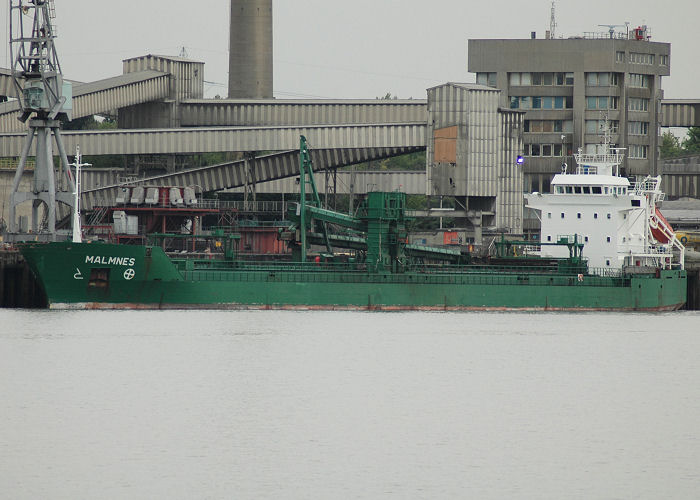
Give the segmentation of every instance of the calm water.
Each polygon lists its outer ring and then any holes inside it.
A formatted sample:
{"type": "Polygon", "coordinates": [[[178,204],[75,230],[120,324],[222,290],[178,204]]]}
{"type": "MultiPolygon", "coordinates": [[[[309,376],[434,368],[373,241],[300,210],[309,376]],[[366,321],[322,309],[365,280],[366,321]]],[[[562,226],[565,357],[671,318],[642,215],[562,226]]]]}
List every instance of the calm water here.
{"type": "Polygon", "coordinates": [[[697,499],[700,491],[700,314],[556,314],[291,312],[40,312],[0,310],[0,497],[9,499],[196,498],[378,498],[697,499]]]}

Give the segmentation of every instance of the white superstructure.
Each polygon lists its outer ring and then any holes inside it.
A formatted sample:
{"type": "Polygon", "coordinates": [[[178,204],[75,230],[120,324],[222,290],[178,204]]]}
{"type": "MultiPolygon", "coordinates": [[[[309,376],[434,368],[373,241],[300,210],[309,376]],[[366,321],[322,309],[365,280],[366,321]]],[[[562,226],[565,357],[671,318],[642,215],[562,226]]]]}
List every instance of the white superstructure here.
{"type": "MultiPolygon", "coordinates": [[[[673,249],[678,250],[681,269],[683,265],[683,247],[658,211],[657,206],[664,196],[660,189],[660,177],[649,177],[632,185],[629,180],[619,175],[619,167],[624,157],[623,149],[611,148],[608,139],[595,154],[585,154],[580,150],[574,155],[577,165],[575,173],[568,173],[564,163],[561,174],[555,175],[551,183],[552,194],[534,193],[526,195],[527,207],[537,210],[541,223],[540,241],[545,244],[559,241],[562,237],[578,235],[578,241],[584,243],[583,256],[588,260],[590,272],[602,274],[627,267],[646,267],[669,268],[673,265],[673,249]]],[[[540,252],[541,256],[568,257],[568,249],[564,247],[543,245],[540,252]]]]}

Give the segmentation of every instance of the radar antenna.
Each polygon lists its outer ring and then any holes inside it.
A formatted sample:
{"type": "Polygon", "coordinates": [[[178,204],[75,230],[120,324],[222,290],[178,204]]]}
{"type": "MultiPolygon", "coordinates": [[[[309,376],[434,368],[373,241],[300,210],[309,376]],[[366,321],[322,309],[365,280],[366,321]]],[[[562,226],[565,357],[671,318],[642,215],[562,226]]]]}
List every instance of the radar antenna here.
{"type": "Polygon", "coordinates": [[[609,32],[609,35],[610,39],[616,38],[614,36],[616,27],[624,27],[627,25],[620,25],[604,24],[600,24],[597,26],[603,27],[607,27],[609,32]]]}
{"type": "Polygon", "coordinates": [[[32,201],[32,232],[39,233],[39,209],[44,204],[44,217],[47,222],[48,239],[56,241],[56,203],[60,202],[72,208],[75,204],[72,195],[75,189],[69,170],[67,157],[60,134],[61,120],[70,120],[72,116],[72,91],[70,83],[64,82],[55,44],[55,8],[53,0],[10,0],[10,24],[9,39],[12,56],[12,77],[21,112],[20,121],[28,123],[28,130],[13,182],[10,198],[9,217],[9,232],[21,239],[17,234],[16,207],[23,202],[32,201]],[[30,191],[21,193],[18,188],[36,135],[36,163],[30,191]],[[60,158],[59,173],[57,178],[53,160],[52,135],[55,141],[60,158]]]}

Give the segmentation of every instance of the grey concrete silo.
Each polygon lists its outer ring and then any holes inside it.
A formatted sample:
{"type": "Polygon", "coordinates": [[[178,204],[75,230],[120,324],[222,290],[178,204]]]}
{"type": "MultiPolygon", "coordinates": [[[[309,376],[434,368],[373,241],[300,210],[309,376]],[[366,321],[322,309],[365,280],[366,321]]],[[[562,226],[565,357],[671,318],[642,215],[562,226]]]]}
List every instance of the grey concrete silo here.
{"type": "Polygon", "coordinates": [[[229,98],[273,98],[273,61],[272,0],[231,0],[229,62],[229,87],[228,94],[229,98]]]}

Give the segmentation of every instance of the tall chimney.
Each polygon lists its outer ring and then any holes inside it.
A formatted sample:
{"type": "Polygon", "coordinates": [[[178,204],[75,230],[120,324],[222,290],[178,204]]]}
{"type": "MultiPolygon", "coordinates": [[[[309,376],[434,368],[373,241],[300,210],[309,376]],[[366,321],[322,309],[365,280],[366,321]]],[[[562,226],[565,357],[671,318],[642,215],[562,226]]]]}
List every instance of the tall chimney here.
{"type": "Polygon", "coordinates": [[[229,62],[229,82],[228,97],[234,99],[249,99],[273,98],[273,61],[272,0],[231,0],[229,62]]]}

